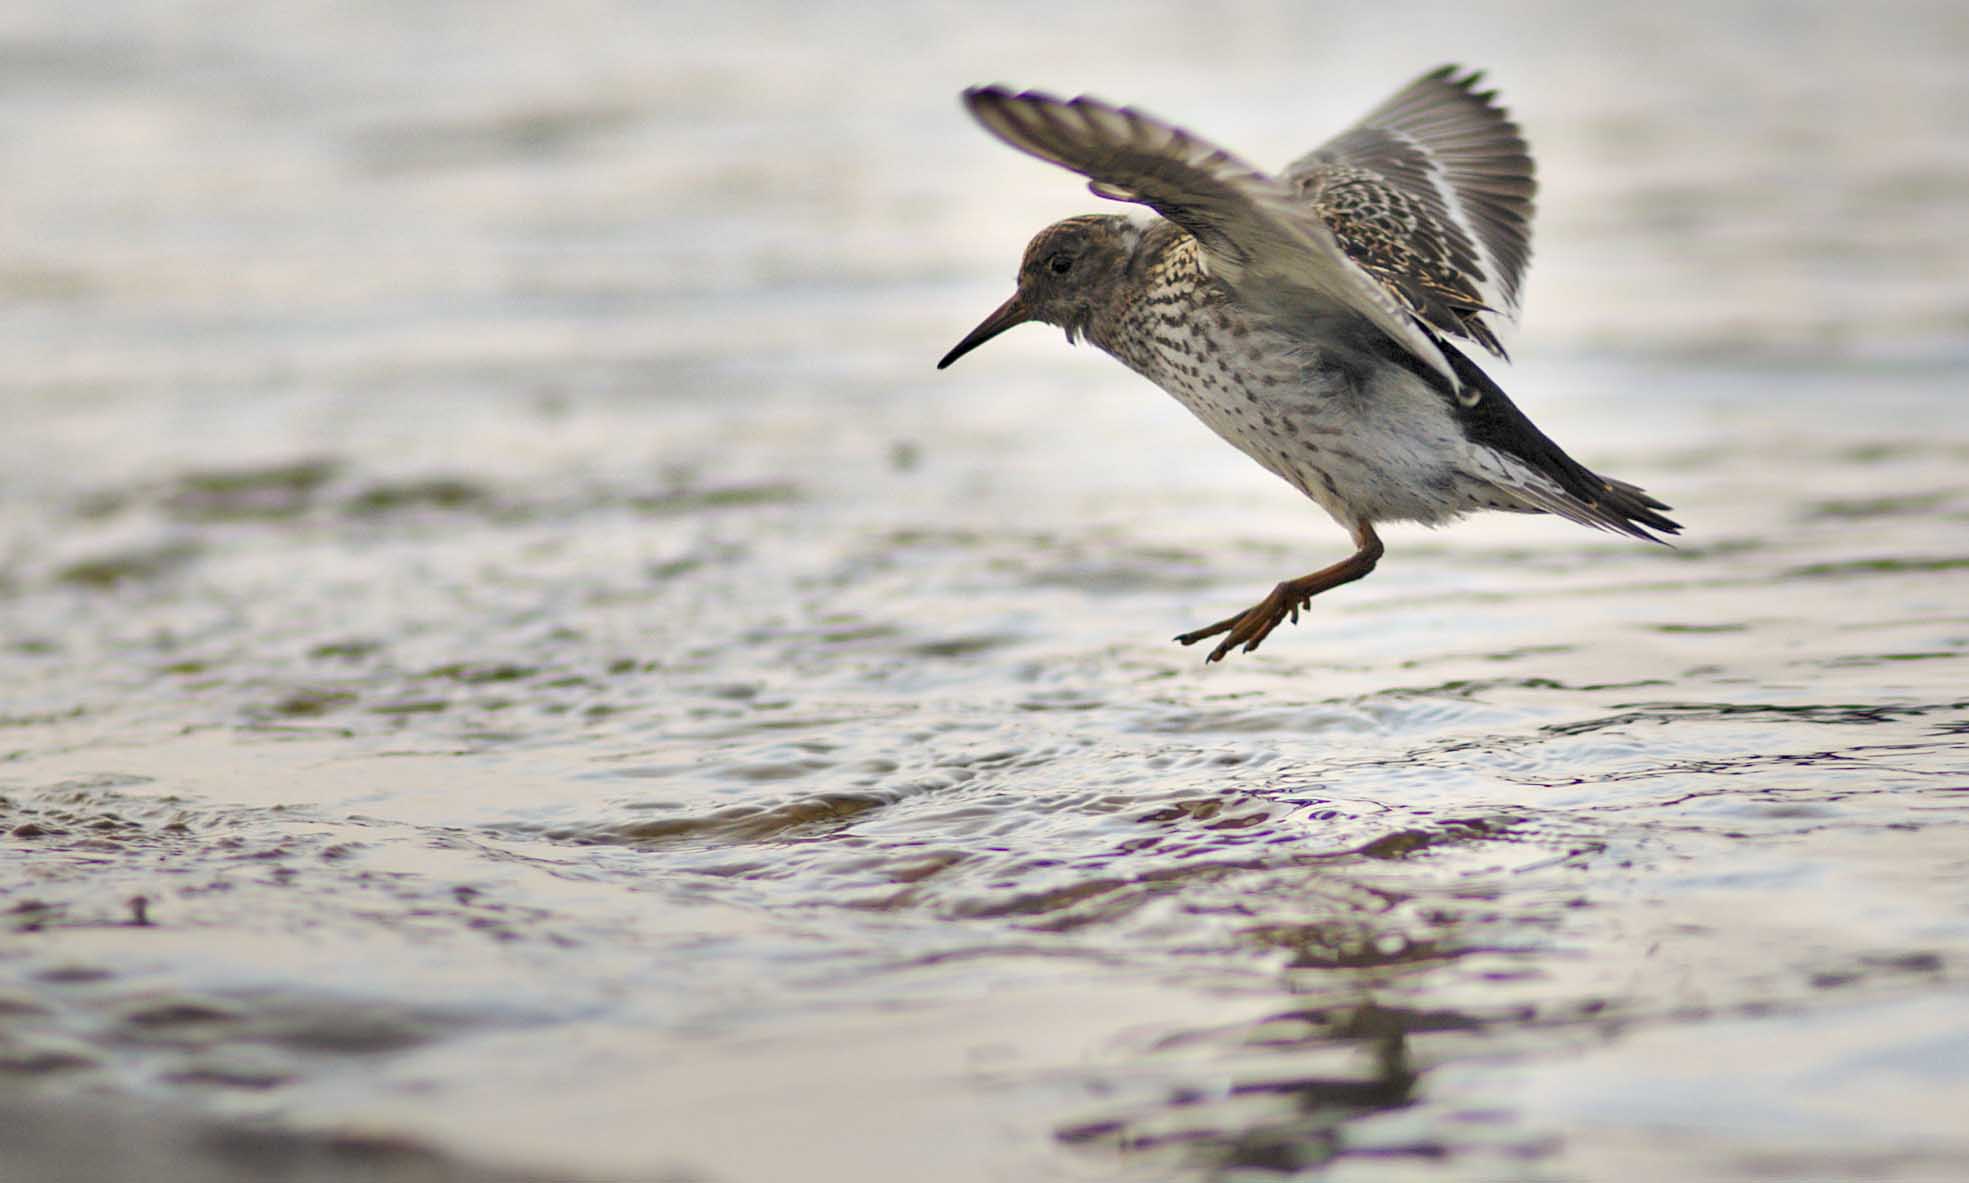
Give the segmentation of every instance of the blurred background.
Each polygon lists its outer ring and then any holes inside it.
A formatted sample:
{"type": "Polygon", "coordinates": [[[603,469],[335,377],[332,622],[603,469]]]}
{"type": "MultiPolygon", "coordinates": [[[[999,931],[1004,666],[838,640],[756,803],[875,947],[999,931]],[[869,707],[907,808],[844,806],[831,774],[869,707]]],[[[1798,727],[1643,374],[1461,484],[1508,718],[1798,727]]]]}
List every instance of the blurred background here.
{"type": "Polygon", "coordinates": [[[0,1151],[24,1178],[1036,1179],[1952,1177],[1968,1169],[1966,781],[1969,525],[1969,9],[1958,3],[564,4],[25,2],[0,26],[0,904],[0,1151]],[[1524,317],[1498,381],[1580,460],[1661,494],[1690,530],[1674,552],[1517,517],[1392,531],[1382,571],[1222,668],[1167,640],[1344,551],[1333,525],[1112,361],[1028,327],[938,375],[933,362],[1006,295],[1031,232],[1098,203],[1070,176],[1005,149],[962,115],[958,90],[993,80],[1141,106],[1265,165],[1295,158],[1416,75],[1449,61],[1484,68],[1534,147],[1542,189],[1524,317]]]}
{"type": "Polygon", "coordinates": [[[878,6],[838,14],[759,5],[566,4],[550,15],[501,4],[116,4],[22,5],[6,18],[7,330],[15,384],[219,379],[264,387],[423,367],[545,366],[564,376],[569,354],[600,370],[693,363],[728,351],[821,353],[836,367],[949,335],[944,303],[984,273],[1008,277],[1028,231],[1088,201],[1071,179],[1002,153],[956,110],[955,91],[981,79],[1101,95],[1178,119],[1257,161],[1282,164],[1418,72],[1449,60],[1485,67],[1534,142],[1543,183],[1524,348],[1814,355],[1942,350],[1965,334],[1964,248],[1956,229],[1965,169],[1965,19],[1957,5],[1680,5],[1591,12],[1566,4],[1137,6],[878,6]]]}

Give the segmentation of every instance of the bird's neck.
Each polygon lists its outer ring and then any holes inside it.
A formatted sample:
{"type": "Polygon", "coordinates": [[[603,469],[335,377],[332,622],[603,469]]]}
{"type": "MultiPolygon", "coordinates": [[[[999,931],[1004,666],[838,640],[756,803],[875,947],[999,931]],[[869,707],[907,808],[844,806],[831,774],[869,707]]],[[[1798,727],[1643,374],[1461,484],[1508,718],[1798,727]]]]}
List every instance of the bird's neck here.
{"type": "Polygon", "coordinates": [[[1086,339],[1142,375],[1160,382],[1171,338],[1190,335],[1198,313],[1217,287],[1204,268],[1197,240],[1170,222],[1159,219],[1144,229],[1128,259],[1123,282],[1115,285],[1116,299],[1096,310],[1083,329],[1086,339]]]}

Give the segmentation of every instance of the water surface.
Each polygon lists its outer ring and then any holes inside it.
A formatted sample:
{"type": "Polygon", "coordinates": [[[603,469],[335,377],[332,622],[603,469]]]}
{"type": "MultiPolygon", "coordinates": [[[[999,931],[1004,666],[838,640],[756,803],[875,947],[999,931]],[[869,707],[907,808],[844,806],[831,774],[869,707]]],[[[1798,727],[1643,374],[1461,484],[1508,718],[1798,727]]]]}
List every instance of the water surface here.
{"type": "Polygon", "coordinates": [[[0,39],[10,195],[0,219],[0,757],[0,1149],[39,1178],[1198,1179],[1948,1178],[1969,1170],[1969,481],[1969,265],[1958,221],[1969,192],[1969,25],[1947,4],[1863,19],[1840,8],[1585,14],[1560,4],[1431,9],[1409,25],[1326,8],[894,11],[860,24],[792,8],[261,6],[226,12],[26,8],[0,39]],[[1545,188],[1525,326],[1501,381],[1576,456],[1663,495],[1689,532],[1670,550],[1531,518],[1388,530],[1389,559],[1249,656],[1211,667],[1169,640],[1344,552],[1343,533],[1118,366],[1027,328],[938,375],[932,362],[1004,294],[1026,234],[1092,199],[965,124],[951,96],[983,79],[1089,90],[1182,118],[1261,160],[1287,159],[1419,70],[1452,58],[1490,65],[1540,153],[1545,188]]]}

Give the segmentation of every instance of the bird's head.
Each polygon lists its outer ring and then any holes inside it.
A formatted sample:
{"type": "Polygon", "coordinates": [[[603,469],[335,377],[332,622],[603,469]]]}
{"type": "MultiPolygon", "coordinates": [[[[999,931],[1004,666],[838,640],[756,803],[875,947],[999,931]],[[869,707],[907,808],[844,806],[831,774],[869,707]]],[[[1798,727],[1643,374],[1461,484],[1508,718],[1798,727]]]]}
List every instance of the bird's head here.
{"type": "Polygon", "coordinates": [[[1113,299],[1115,284],[1127,266],[1140,231],[1125,216],[1083,215],[1056,222],[1038,233],[1028,245],[1020,267],[1017,291],[950,351],[936,367],[941,370],[986,341],[1019,324],[1034,321],[1064,328],[1070,343],[1083,333],[1099,308],[1113,299]]]}

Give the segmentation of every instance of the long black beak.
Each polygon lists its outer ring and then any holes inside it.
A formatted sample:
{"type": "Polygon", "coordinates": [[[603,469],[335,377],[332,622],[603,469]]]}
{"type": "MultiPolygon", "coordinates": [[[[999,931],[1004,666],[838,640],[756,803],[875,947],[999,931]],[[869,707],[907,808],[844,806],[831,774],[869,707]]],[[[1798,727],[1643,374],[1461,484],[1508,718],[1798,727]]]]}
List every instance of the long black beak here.
{"type": "Polygon", "coordinates": [[[996,336],[1033,318],[1022,299],[1022,293],[1015,293],[944,356],[937,366],[939,370],[946,368],[962,356],[996,336]]]}

